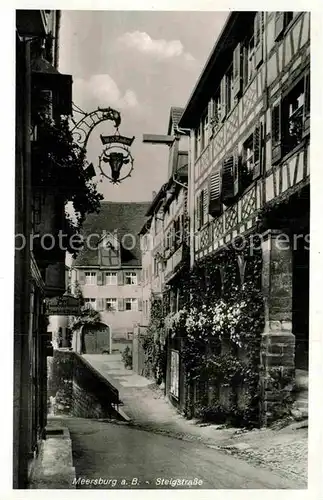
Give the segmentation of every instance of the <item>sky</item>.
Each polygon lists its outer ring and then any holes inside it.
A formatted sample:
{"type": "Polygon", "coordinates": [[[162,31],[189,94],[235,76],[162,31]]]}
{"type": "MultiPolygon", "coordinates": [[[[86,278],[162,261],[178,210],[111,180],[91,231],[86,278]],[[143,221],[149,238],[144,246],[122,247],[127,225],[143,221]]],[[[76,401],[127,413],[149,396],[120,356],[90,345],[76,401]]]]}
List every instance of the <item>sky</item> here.
{"type": "MultiPolygon", "coordinates": [[[[98,189],[108,201],[151,201],[153,191],[158,191],[167,178],[168,146],[143,144],[142,137],[144,133],[167,134],[170,106],[185,106],[228,15],[228,12],[184,11],[173,12],[159,11],[62,11],[60,38],[59,71],[73,75],[73,102],[88,112],[100,107],[111,107],[120,111],[122,120],[119,130],[121,135],[136,136],[130,151],[134,158],[134,169],[131,176],[118,185],[114,185],[104,178],[102,183],[97,176],[98,189]]],[[[112,121],[106,121],[97,126],[91,134],[87,149],[87,160],[94,163],[97,173],[98,158],[103,149],[99,134],[112,135],[115,131],[112,121]]]]}

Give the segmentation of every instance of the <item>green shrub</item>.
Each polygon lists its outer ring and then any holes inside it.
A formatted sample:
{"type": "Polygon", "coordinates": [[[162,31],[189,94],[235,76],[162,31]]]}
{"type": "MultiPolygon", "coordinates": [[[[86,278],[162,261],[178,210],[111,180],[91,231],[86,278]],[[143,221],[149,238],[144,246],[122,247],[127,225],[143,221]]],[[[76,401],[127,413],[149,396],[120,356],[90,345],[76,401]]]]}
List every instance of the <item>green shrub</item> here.
{"type": "Polygon", "coordinates": [[[133,363],[132,358],[132,354],[131,350],[129,346],[127,346],[122,353],[122,360],[125,366],[125,368],[132,369],[132,365],[133,363]]]}

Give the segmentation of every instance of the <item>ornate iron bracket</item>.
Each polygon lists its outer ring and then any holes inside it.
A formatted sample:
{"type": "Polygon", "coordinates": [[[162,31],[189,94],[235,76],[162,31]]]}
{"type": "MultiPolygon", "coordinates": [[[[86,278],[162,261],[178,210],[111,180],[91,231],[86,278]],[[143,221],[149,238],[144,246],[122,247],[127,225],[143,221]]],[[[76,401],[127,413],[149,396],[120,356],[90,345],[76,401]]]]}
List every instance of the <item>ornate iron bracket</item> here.
{"type": "Polygon", "coordinates": [[[71,130],[75,143],[82,148],[86,149],[89,137],[94,128],[100,123],[104,121],[109,120],[114,121],[117,130],[121,122],[121,116],[119,112],[111,108],[99,108],[91,112],[87,113],[73,103],[73,111],[82,117],[77,121],[72,118],[72,122],[74,125],[71,130]]]}

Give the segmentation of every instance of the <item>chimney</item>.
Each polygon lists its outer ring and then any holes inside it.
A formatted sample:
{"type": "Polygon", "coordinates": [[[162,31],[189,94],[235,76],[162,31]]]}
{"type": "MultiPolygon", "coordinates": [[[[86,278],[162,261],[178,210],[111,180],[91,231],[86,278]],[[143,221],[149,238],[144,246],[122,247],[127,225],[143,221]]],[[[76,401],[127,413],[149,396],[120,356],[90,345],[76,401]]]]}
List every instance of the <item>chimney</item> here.
{"type": "Polygon", "coordinates": [[[157,192],[156,191],[152,191],[152,201],[153,201],[157,194],[157,192]]]}

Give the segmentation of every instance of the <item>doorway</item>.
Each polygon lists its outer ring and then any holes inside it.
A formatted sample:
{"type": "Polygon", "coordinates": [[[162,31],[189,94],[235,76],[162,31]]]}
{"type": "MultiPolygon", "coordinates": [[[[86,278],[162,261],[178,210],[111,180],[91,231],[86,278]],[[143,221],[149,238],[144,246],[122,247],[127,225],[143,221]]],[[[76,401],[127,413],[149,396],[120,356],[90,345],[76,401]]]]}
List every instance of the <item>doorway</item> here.
{"type": "MultiPolygon", "coordinates": [[[[293,332],[295,336],[295,366],[296,370],[308,371],[309,334],[309,249],[309,245],[304,238],[299,238],[293,249],[293,315],[292,319],[293,323],[293,332]]],[[[304,235],[309,233],[304,231],[304,235]]]]}
{"type": "Polygon", "coordinates": [[[84,325],[82,332],[83,340],[83,346],[82,353],[87,354],[110,354],[110,327],[103,323],[99,323],[95,325],[84,325]]]}

